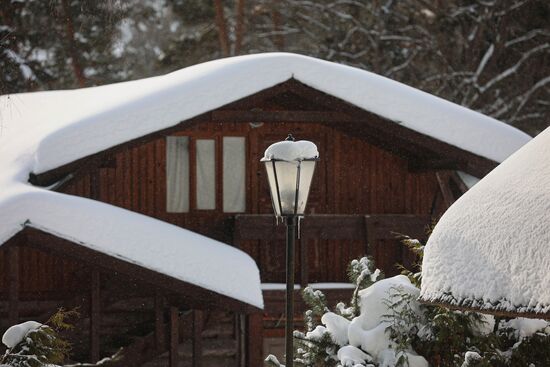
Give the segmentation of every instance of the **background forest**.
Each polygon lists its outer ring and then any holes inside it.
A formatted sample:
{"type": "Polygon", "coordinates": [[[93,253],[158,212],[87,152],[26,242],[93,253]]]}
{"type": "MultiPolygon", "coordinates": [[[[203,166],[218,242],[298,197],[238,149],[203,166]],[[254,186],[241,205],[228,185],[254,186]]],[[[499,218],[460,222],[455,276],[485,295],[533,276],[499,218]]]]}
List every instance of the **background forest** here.
{"type": "Polygon", "coordinates": [[[504,121],[534,135],[550,125],[550,2],[543,0],[323,0],[316,1],[298,0],[104,0],[0,0],[0,88],[2,94],[29,91],[84,87],[159,75],[193,64],[228,56],[273,51],[295,52],[359,67],[402,82],[504,121]]]}

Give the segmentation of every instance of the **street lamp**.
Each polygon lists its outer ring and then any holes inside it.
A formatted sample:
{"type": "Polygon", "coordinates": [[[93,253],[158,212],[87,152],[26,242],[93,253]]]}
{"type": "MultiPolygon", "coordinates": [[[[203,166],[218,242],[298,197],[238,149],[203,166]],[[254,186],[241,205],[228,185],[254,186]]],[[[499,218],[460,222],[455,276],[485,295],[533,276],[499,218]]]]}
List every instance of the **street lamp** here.
{"type": "Polygon", "coordinates": [[[265,164],[274,211],[277,219],[283,218],[287,227],[286,258],[286,312],[285,337],[286,367],[293,367],[293,357],[294,277],[294,253],[297,218],[304,215],[312,179],[316,163],[319,159],[319,154],[316,145],[309,141],[297,141],[289,134],[285,141],[275,143],[268,147],[261,161],[265,164]]]}

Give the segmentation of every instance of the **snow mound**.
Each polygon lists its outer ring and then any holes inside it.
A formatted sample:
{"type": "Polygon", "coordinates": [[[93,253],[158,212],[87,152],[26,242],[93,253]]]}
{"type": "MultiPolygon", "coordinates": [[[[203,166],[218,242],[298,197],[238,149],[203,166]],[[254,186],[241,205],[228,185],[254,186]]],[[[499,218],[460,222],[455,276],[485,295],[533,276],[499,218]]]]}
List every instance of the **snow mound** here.
{"type": "Polygon", "coordinates": [[[28,321],[23,323],[12,326],[6,330],[2,337],[2,343],[7,347],[11,349],[21,342],[25,337],[29,331],[36,330],[44,325],[35,321],[28,321]]]}
{"type": "Polygon", "coordinates": [[[321,321],[326,327],[326,328],[330,333],[331,337],[335,343],[341,346],[348,344],[348,329],[350,321],[345,318],[341,316],[331,312],[327,312],[322,316],[321,321]]]}
{"type": "Polygon", "coordinates": [[[314,159],[319,157],[319,153],[315,144],[309,141],[282,141],[273,144],[268,147],[265,152],[262,161],[277,160],[282,160],[291,162],[294,161],[300,161],[310,159],[314,159]]]}
{"type": "Polygon", "coordinates": [[[353,367],[357,365],[361,366],[368,362],[372,362],[372,358],[367,354],[360,350],[360,349],[350,345],[348,345],[343,347],[338,350],[337,355],[338,359],[343,367],[353,367]]]}
{"type": "MultiPolygon", "coordinates": [[[[406,276],[402,275],[396,276],[378,281],[369,287],[359,292],[360,300],[360,315],[354,318],[349,324],[348,333],[349,344],[355,347],[359,347],[374,357],[374,361],[381,366],[391,366],[395,365],[396,357],[394,343],[390,337],[389,331],[386,330],[389,325],[387,319],[388,309],[387,302],[390,296],[398,291],[401,294],[410,294],[414,300],[418,296],[419,291],[410,281],[406,276]]],[[[428,362],[422,357],[410,350],[406,352],[410,367],[428,367],[428,362]]],[[[417,307],[417,311],[420,316],[421,312],[417,307]]],[[[414,303],[410,306],[416,307],[414,303]]]]}
{"type": "Polygon", "coordinates": [[[550,129],[546,129],[480,181],[448,209],[436,226],[427,244],[423,261],[423,275],[421,298],[425,301],[490,311],[504,311],[518,313],[529,313],[536,317],[550,317],[550,255],[548,251],[550,240],[550,189],[550,129]]]}

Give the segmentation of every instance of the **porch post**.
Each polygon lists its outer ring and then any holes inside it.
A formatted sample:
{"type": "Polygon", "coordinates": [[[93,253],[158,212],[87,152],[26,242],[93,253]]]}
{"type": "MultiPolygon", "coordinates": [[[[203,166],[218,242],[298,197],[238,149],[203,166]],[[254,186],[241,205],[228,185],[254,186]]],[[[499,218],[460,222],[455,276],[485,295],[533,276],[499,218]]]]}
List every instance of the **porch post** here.
{"type": "Polygon", "coordinates": [[[19,265],[19,248],[15,246],[9,246],[7,249],[7,267],[8,299],[8,327],[17,324],[19,320],[19,296],[20,288],[19,265]]]}
{"type": "Polygon", "coordinates": [[[255,367],[263,365],[263,313],[254,313],[247,316],[247,332],[247,360],[246,367],[255,367]]]}
{"type": "Polygon", "coordinates": [[[193,310],[192,339],[192,367],[202,367],[202,332],[203,314],[201,310],[193,310]]]}
{"type": "Polygon", "coordinates": [[[100,276],[100,272],[96,270],[92,270],[91,281],[90,317],[90,354],[92,363],[99,361],[100,355],[100,315],[101,311],[100,276]]]}
{"type": "Polygon", "coordinates": [[[170,334],[169,357],[169,367],[177,367],[179,359],[178,355],[179,335],[179,311],[177,307],[170,306],[170,315],[169,319],[170,329],[170,334]]]}
{"type": "Polygon", "coordinates": [[[164,348],[164,344],[165,330],[163,313],[164,309],[164,300],[161,293],[157,290],[155,293],[154,305],[155,315],[155,348],[160,351],[164,348]]]}

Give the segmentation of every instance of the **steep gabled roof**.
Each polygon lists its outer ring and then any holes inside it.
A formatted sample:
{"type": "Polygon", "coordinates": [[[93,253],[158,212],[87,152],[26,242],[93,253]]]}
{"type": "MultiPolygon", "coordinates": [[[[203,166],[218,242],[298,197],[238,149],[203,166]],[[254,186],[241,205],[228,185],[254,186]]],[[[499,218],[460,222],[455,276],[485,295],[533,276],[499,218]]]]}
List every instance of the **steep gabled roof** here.
{"type": "Polygon", "coordinates": [[[454,307],[477,309],[491,313],[510,315],[523,314],[529,317],[550,318],[550,129],[547,129],[515,153],[479,182],[450,207],[436,226],[427,244],[423,262],[423,276],[421,298],[426,302],[447,304],[454,307]]]}

